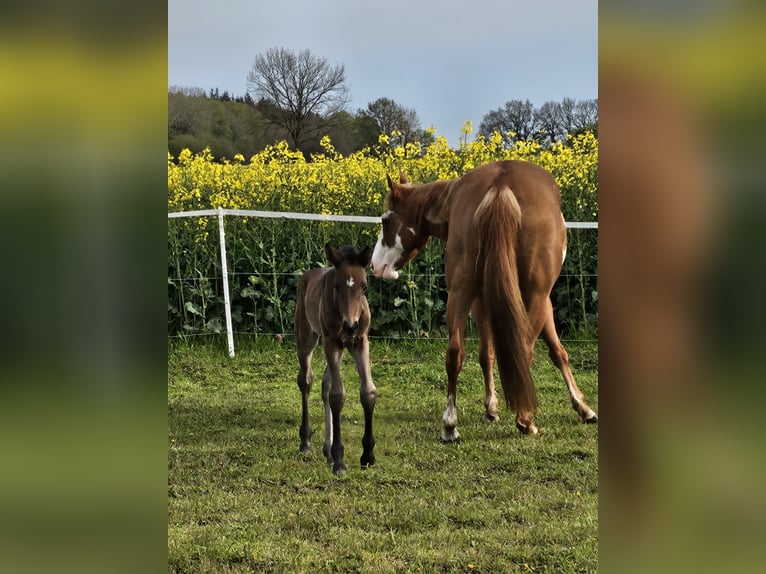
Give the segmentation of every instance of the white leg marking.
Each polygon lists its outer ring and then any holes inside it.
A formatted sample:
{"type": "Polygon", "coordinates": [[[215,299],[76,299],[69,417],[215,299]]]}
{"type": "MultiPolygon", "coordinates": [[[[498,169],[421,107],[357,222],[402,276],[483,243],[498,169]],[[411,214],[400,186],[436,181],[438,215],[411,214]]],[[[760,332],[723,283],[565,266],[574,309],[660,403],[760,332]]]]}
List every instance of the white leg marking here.
{"type": "Polygon", "coordinates": [[[442,431],[441,436],[441,440],[445,442],[450,442],[458,439],[460,435],[456,428],[457,420],[457,411],[455,405],[455,397],[451,395],[448,395],[447,406],[443,416],[444,429],[442,431]]]}

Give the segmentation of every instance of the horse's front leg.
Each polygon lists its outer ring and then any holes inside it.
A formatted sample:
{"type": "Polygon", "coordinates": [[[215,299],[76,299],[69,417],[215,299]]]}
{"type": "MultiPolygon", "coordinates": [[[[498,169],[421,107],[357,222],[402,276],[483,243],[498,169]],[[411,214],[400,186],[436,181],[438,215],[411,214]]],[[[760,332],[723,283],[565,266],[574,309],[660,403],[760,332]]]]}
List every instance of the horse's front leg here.
{"type": "Polygon", "coordinates": [[[341,438],[341,428],[340,421],[341,413],[345,400],[345,392],[340,373],[340,363],[343,347],[339,344],[325,339],[323,344],[327,361],[327,367],[323,379],[323,398],[325,409],[325,419],[326,423],[324,453],[328,462],[333,464],[333,472],[337,474],[345,472],[346,468],[344,461],[344,448],[341,438]]]}
{"type": "Polygon", "coordinates": [[[356,368],[360,378],[360,400],[363,407],[365,418],[365,425],[364,434],[362,439],[363,453],[360,460],[362,468],[375,464],[374,450],[375,442],[373,430],[373,414],[377,395],[377,391],[372,378],[369,357],[369,343],[368,338],[365,334],[356,340],[350,350],[355,362],[356,368]]]}
{"type": "Polygon", "coordinates": [[[457,440],[460,435],[456,428],[457,422],[456,395],[457,379],[462,367],[465,355],[463,343],[463,333],[469,309],[473,298],[455,294],[451,291],[448,295],[447,308],[447,323],[449,334],[449,342],[446,357],[446,368],[448,380],[447,403],[443,418],[443,428],[440,438],[443,442],[451,442],[457,440]]]}
{"type": "Polygon", "coordinates": [[[495,422],[499,421],[498,410],[498,401],[494,381],[493,370],[495,359],[495,353],[490,324],[485,316],[482,307],[482,301],[478,299],[473,302],[471,310],[479,335],[479,361],[483,375],[485,390],[484,404],[485,408],[484,420],[490,422],[495,422]]]}

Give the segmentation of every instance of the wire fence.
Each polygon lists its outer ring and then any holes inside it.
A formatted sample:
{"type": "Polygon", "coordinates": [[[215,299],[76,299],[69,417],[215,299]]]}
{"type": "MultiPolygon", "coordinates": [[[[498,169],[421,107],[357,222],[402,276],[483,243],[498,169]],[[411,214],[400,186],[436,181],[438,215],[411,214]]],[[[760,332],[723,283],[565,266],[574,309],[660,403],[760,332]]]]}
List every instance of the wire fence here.
{"type": "MultiPolygon", "coordinates": [[[[229,356],[235,355],[235,336],[272,336],[282,340],[293,336],[285,326],[290,320],[289,288],[279,287],[293,285],[306,268],[320,264],[315,255],[306,253],[289,262],[282,261],[273,244],[266,245],[261,236],[271,233],[271,239],[278,242],[292,242],[294,251],[309,250],[324,243],[311,230],[304,246],[296,237],[297,233],[279,222],[294,220],[305,223],[298,225],[359,224],[365,227],[380,223],[380,217],[314,214],[289,212],[226,209],[214,209],[167,213],[169,220],[197,220],[192,239],[179,240],[180,233],[169,228],[169,292],[168,314],[190,314],[205,326],[194,328],[184,323],[182,328],[167,336],[172,340],[195,339],[199,337],[225,337],[229,356]],[[248,232],[248,239],[259,254],[248,252],[229,239],[237,253],[231,255],[227,244],[225,217],[272,220],[273,225],[248,232]],[[254,319],[254,328],[242,331],[237,328],[242,322],[244,312],[241,305],[232,306],[232,283],[235,294],[270,300],[272,305],[245,312],[254,319]],[[279,328],[273,328],[275,321],[268,322],[270,312],[280,314],[279,328]],[[195,296],[184,295],[184,285],[192,285],[198,290],[195,296]],[[265,311],[262,323],[273,327],[259,330],[257,313],[265,311]],[[190,260],[185,266],[180,263],[181,255],[190,260]],[[290,271],[278,269],[284,263],[290,271]],[[258,294],[258,288],[271,295],[258,294]],[[248,271],[236,270],[244,265],[248,271]],[[229,272],[230,257],[234,264],[229,272]]],[[[436,292],[444,287],[427,288],[444,283],[444,275],[435,262],[441,265],[442,252],[418,256],[431,261],[410,271],[404,290],[390,298],[381,282],[376,282],[380,293],[367,293],[373,307],[373,298],[392,300],[401,319],[401,311],[408,310],[423,317],[415,317],[428,328],[431,314],[442,315],[443,303],[436,292]],[[414,295],[418,285],[427,285],[414,295]]],[[[583,250],[578,248],[579,266],[573,271],[563,270],[559,280],[568,286],[557,298],[578,297],[583,317],[591,313],[597,298],[594,242],[589,242],[589,262],[583,263],[583,250]]],[[[371,335],[371,339],[414,339],[447,340],[447,336],[437,330],[414,329],[407,333],[395,332],[384,335],[371,335]]],[[[566,222],[567,228],[577,230],[598,230],[598,222],[566,222]]],[[[597,340],[591,337],[563,337],[562,341],[592,342],[597,340]]],[[[374,230],[368,228],[365,233],[355,232],[355,236],[369,242],[374,230]]],[[[471,340],[476,334],[469,330],[466,337],[471,340]]],[[[333,233],[325,228],[323,232],[325,237],[333,233]]]]}

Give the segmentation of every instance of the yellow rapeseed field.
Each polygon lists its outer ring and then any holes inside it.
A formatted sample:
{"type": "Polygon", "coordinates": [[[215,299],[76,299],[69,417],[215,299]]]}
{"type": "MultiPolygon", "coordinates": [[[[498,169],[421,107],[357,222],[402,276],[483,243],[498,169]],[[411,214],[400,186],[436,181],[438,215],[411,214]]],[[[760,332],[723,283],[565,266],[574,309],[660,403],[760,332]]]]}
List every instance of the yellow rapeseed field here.
{"type": "Polygon", "coordinates": [[[308,162],[300,151],[291,150],[285,142],[272,145],[247,160],[240,154],[222,162],[216,162],[208,149],[196,154],[184,149],[177,159],[168,154],[168,212],[221,207],[235,209],[264,209],[329,214],[380,215],[385,190],[386,173],[396,177],[402,171],[413,181],[425,182],[437,179],[457,177],[476,166],[495,160],[520,159],[537,163],[552,173],[561,187],[565,216],[569,220],[591,221],[597,219],[597,188],[598,142],[594,134],[588,132],[544,149],[537,142],[517,142],[510,148],[504,146],[499,133],[487,138],[481,136],[453,150],[442,135],[425,147],[417,142],[401,146],[389,146],[389,136],[382,135],[377,146],[344,156],[338,154],[327,136],[322,141],[323,153],[312,156],[308,162]]]}

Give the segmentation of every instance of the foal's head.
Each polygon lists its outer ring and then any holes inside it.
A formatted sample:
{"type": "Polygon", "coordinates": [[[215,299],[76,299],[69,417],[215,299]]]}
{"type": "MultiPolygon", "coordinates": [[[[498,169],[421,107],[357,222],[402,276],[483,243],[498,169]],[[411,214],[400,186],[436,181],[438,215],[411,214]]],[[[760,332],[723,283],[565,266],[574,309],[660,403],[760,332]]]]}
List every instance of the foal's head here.
{"type": "Polygon", "coordinates": [[[390,191],[386,198],[387,211],[381,217],[382,227],[372,257],[372,271],[376,277],[386,279],[398,279],[399,275],[398,270],[404,267],[423,247],[428,239],[428,235],[417,232],[418,223],[412,215],[404,208],[413,188],[409,183],[406,176],[402,173],[399,184],[394,183],[388,175],[387,180],[390,191]]]}
{"type": "Polygon", "coordinates": [[[334,266],[333,298],[335,309],[342,321],[341,337],[345,339],[351,339],[357,336],[360,330],[360,320],[364,319],[367,324],[370,317],[363,317],[366,307],[365,292],[367,288],[366,268],[370,261],[370,247],[365,247],[360,253],[350,246],[344,246],[339,249],[335,249],[328,244],[325,244],[325,252],[328,262],[334,266]]]}

